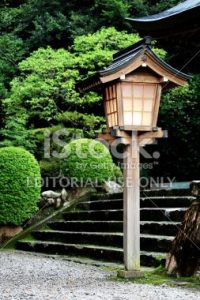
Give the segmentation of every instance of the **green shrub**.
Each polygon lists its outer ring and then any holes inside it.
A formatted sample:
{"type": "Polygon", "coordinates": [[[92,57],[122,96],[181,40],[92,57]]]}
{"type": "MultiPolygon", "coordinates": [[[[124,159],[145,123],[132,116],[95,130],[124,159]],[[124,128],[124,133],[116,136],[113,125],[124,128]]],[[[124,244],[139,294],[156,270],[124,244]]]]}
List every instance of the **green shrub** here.
{"type": "Polygon", "coordinates": [[[114,164],[113,163],[113,167],[114,179],[117,180],[123,178],[123,174],[122,171],[119,166],[118,166],[114,164]]]}
{"type": "Polygon", "coordinates": [[[43,178],[46,177],[58,177],[60,174],[60,160],[55,158],[49,158],[51,159],[46,159],[39,162],[40,166],[41,174],[43,178]]]}
{"type": "Polygon", "coordinates": [[[0,149],[0,171],[1,169],[0,178],[0,225],[20,225],[26,220],[30,218],[37,210],[37,203],[39,199],[40,195],[41,187],[41,182],[40,169],[38,164],[33,155],[27,151],[21,148],[15,147],[6,147],[0,149]]]}
{"type": "Polygon", "coordinates": [[[71,142],[65,146],[64,151],[66,157],[61,160],[61,168],[64,176],[67,176],[72,178],[76,178],[78,182],[98,182],[100,183],[110,178],[113,178],[114,173],[113,172],[113,161],[108,149],[101,143],[97,141],[90,139],[79,139],[71,142]]]}

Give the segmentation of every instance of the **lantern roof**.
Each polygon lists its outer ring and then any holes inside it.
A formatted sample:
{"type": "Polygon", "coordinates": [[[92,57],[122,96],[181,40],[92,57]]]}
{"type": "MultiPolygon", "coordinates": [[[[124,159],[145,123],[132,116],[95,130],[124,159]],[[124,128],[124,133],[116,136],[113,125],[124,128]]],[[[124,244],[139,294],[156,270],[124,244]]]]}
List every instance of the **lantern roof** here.
{"type": "Polygon", "coordinates": [[[104,84],[117,80],[119,80],[125,76],[142,67],[146,67],[155,73],[160,76],[162,83],[163,78],[168,78],[167,79],[172,86],[181,85],[185,85],[189,79],[193,78],[192,77],[174,68],[168,64],[153,52],[151,48],[151,37],[145,37],[144,39],[137,43],[117,53],[113,56],[113,60],[109,66],[105,69],[97,72],[91,77],[77,84],[77,87],[80,92],[84,92],[92,90],[96,90],[104,84]]]}

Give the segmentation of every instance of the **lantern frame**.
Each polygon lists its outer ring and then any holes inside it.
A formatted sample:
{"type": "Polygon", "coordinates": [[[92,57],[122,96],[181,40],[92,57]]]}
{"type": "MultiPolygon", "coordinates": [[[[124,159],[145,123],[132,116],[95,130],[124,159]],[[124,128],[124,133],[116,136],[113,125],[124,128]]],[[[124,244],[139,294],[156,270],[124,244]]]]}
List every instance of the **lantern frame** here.
{"type": "Polygon", "coordinates": [[[151,131],[157,126],[157,122],[160,103],[160,99],[162,90],[161,78],[156,75],[149,69],[145,68],[141,68],[140,70],[135,71],[121,79],[117,81],[111,82],[104,87],[104,107],[108,129],[116,128],[116,127],[122,130],[129,131],[151,131]],[[131,119],[129,122],[125,121],[127,115],[131,119]],[[139,120],[134,120],[134,116],[138,116],[139,120]],[[154,93],[150,95],[148,92],[148,90],[154,93]],[[126,94],[128,89],[131,95],[126,94]],[[147,116],[150,119],[147,122],[147,116]],[[146,117],[146,123],[145,120],[145,115],[146,117]]]}

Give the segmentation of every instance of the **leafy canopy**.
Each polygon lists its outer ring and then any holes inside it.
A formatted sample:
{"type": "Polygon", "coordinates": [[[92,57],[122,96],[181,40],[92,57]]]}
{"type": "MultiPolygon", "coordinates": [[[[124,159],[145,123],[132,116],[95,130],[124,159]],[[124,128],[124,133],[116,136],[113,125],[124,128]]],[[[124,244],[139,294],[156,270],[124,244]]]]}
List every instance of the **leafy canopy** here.
{"type": "Polygon", "coordinates": [[[171,175],[177,176],[178,180],[182,180],[198,178],[200,166],[199,158],[200,148],[200,141],[198,129],[200,126],[200,120],[199,116],[200,112],[200,107],[199,103],[200,95],[200,76],[196,75],[190,83],[191,84],[171,90],[167,94],[163,96],[159,117],[160,121],[159,122],[162,128],[169,130],[169,138],[165,141],[160,142],[160,150],[161,156],[159,168],[160,173],[163,169],[166,176],[171,175]]]}
{"type": "Polygon", "coordinates": [[[25,128],[29,129],[50,126],[57,124],[60,120],[64,123],[67,123],[74,128],[79,117],[83,116],[80,128],[84,128],[85,124],[87,128],[91,125],[94,129],[104,123],[102,104],[100,96],[92,92],[81,96],[75,89],[75,84],[80,80],[90,75],[98,69],[105,67],[111,61],[113,53],[130,45],[140,39],[137,34],[128,34],[125,32],[119,32],[112,28],[108,29],[103,29],[95,34],[76,38],[73,45],[69,50],[61,49],[55,50],[50,47],[40,49],[32,53],[30,57],[19,63],[20,76],[14,78],[11,84],[11,91],[10,96],[3,101],[4,109],[6,116],[5,124],[8,129],[10,123],[17,119],[24,120],[25,128]],[[95,121],[95,115],[97,115],[97,119],[95,121]]]}

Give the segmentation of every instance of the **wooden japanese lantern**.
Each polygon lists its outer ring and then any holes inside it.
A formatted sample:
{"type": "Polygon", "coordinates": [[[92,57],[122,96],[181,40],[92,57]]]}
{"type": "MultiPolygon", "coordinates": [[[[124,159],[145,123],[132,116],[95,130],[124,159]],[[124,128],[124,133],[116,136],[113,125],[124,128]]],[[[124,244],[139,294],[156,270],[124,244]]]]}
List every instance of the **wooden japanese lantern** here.
{"type": "Polygon", "coordinates": [[[156,128],[162,90],[165,89],[181,85],[185,85],[190,78],[191,77],[173,68],[157,56],[151,49],[151,42],[149,38],[145,38],[144,40],[116,54],[110,66],[106,69],[97,73],[92,77],[78,84],[79,91],[84,92],[91,90],[103,89],[105,114],[106,116],[108,129],[117,128],[127,131],[152,131],[156,128]]]}
{"type": "Polygon", "coordinates": [[[80,92],[100,89],[103,93],[105,113],[109,130],[102,136],[108,135],[108,142],[113,138],[120,138],[120,143],[125,145],[124,154],[124,197],[123,222],[124,233],[123,237],[125,270],[123,270],[121,275],[127,278],[142,276],[140,269],[140,185],[139,174],[140,170],[139,147],[150,142],[155,138],[159,138],[164,136],[162,131],[157,130],[157,122],[161,95],[162,91],[177,86],[186,84],[191,77],[173,68],[157,56],[151,49],[151,42],[149,38],[145,38],[144,40],[114,55],[113,61],[110,66],[106,69],[97,73],[92,77],[78,84],[77,86],[80,92]]]}

